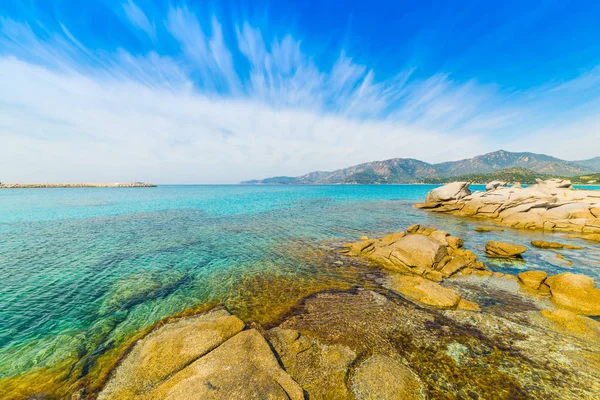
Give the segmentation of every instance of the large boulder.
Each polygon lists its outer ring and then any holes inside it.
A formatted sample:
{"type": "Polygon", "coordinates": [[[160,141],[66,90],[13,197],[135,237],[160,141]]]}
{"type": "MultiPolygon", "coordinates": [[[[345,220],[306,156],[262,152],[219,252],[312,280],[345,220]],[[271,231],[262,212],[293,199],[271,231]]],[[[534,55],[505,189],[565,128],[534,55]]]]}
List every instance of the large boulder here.
{"type": "Polygon", "coordinates": [[[490,181],[486,186],[486,191],[491,191],[500,188],[506,187],[507,185],[507,183],[502,181],[490,181]]]}
{"type": "Polygon", "coordinates": [[[545,282],[549,285],[552,297],[550,298],[554,304],[559,307],[583,315],[600,316],[600,290],[594,287],[594,280],[587,276],[579,274],[574,274],[568,272],[547,278],[545,282]]]}
{"type": "Polygon", "coordinates": [[[360,364],[356,370],[352,379],[352,388],[357,400],[370,400],[425,399],[424,386],[420,379],[411,369],[400,362],[390,357],[379,354],[375,354],[360,364]]]}
{"type": "Polygon", "coordinates": [[[522,272],[518,274],[518,282],[527,288],[534,290],[538,290],[547,277],[547,273],[543,271],[525,271],[527,272],[522,272]]]}
{"type": "Polygon", "coordinates": [[[386,285],[388,288],[400,294],[409,300],[429,306],[445,309],[456,309],[461,299],[459,295],[451,289],[445,288],[439,284],[418,276],[413,276],[393,275],[388,278],[386,285]]]}
{"type": "Polygon", "coordinates": [[[446,246],[439,241],[420,234],[411,234],[401,238],[388,247],[392,250],[390,254],[390,259],[395,263],[399,263],[408,267],[417,269],[417,271],[423,271],[432,269],[434,265],[444,258],[448,254],[446,246]]]}
{"type": "Polygon", "coordinates": [[[453,182],[434,189],[430,191],[427,195],[426,199],[426,203],[433,203],[444,202],[454,200],[459,200],[471,194],[469,188],[470,182],[453,182]]]}
{"type": "Polygon", "coordinates": [[[195,360],[211,351],[244,329],[244,323],[238,318],[229,314],[225,309],[217,309],[201,315],[182,319],[174,323],[167,324],[154,331],[138,342],[117,369],[114,375],[100,395],[98,399],[121,399],[134,398],[150,389],[172,374],[177,372],[195,360]]]}
{"type": "Polygon", "coordinates": [[[546,180],[536,179],[536,184],[531,187],[531,190],[536,190],[551,194],[556,193],[558,189],[572,189],[572,182],[567,179],[556,179],[554,178],[546,180]]]}
{"type": "Polygon", "coordinates": [[[304,400],[304,391],[280,366],[267,342],[257,330],[251,329],[239,333],[203,357],[195,361],[185,368],[168,379],[152,390],[147,398],[175,400],[184,399],[212,399],[235,400],[258,399],[283,399],[304,400]]]}
{"type": "Polygon", "coordinates": [[[256,329],[244,330],[244,322],[222,309],[217,309],[207,313],[166,324],[138,342],[117,368],[112,378],[100,393],[97,399],[116,399],[121,400],[136,399],[221,399],[225,400],[268,399],[304,399],[303,389],[281,368],[268,343],[256,329]]]}
{"type": "Polygon", "coordinates": [[[521,258],[522,253],[526,252],[526,247],[518,245],[512,244],[507,243],[499,241],[488,241],[485,247],[485,251],[487,256],[493,258],[521,258]]]}

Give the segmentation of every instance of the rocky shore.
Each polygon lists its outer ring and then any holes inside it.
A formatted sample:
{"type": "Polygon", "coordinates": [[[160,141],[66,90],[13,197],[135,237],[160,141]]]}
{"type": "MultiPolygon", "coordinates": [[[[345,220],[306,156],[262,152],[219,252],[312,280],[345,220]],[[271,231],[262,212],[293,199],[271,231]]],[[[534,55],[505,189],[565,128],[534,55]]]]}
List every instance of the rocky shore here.
{"type": "Polygon", "coordinates": [[[98,394],[86,393],[85,387],[74,394],[75,399],[96,395],[100,399],[379,399],[595,399],[600,391],[600,323],[588,316],[600,315],[600,292],[589,277],[569,273],[550,276],[544,271],[527,271],[516,276],[490,271],[460,238],[434,228],[412,225],[406,230],[375,239],[365,238],[343,246],[338,262],[362,262],[372,279],[368,285],[362,283],[349,290],[325,290],[304,299],[273,325],[263,326],[255,321],[243,321],[222,307],[160,325],[126,351],[98,394]]]}
{"type": "Polygon", "coordinates": [[[130,182],[128,183],[0,183],[0,189],[34,188],[133,188],[152,187],[156,187],[156,185],[142,182],[130,182]]]}
{"type": "Polygon", "coordinates": [[[570,232],[589,240],[600,241],[600,191],[586,190],[574,190],[570,181],[552,179],[543,181],[538,180],[536,184],[526,188],[516,185],[509,187],[503,182],[491,182],[487,187],[485,192],[470,192],[468,182],[454,182],[432,190],[427,196],[425,203],[417,204],[416,207],[442,213],[485,219],[509,227],[523,229],[534,229],[547,231],[570,232]]]}

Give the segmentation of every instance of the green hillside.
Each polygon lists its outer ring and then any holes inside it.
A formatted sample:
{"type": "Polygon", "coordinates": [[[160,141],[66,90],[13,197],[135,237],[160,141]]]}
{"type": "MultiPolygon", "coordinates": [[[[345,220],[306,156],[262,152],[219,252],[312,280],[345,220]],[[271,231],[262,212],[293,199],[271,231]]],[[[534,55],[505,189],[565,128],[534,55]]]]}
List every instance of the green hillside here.
{"type": "Polygon", "coordinates": [[[510,183],[519,182],[523,184],[530,184],[535,183],[536,179],[548,179],[556,176],[538,173],[529,169],[523,168],[509,168],[487,173],[474,173],[441,178],[435,178],[423,179],[424,183],[446,183],[456,181],[465,181],[475,183],[487,183],[493,181],[502,181],[510,183]]]}

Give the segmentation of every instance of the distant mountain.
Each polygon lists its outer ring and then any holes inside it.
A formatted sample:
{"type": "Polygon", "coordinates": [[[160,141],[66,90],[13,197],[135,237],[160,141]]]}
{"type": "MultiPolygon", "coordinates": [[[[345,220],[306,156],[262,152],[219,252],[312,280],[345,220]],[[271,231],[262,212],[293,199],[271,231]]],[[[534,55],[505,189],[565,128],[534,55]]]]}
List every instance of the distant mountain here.
{"type": "MultiPolygon", "coordinates": [[[[478,156],[473,158],[436,164],[430,164],[419,160],[398,158],[382,161],[369,162],[350,167],[329,172],[319,171],[296,177],[278,177],[242,182],[244,184],[375,184],[398,183],[414,183],[472,174],[487,174],[495,171],[519,168],[538,174],[561,177],[582,175],[598,171],[600,168],[595,168],[580,164],[584,162],[592,163],[595,159],[577,162],[570,162],[546,155],[531,153],[519,153],[501,150],[478,156]]],[[[532,174],[522,171],[526,177],[532,174]]]]}
{"type": "Polygon", "coordinates": [[[596,157],[588,160],[582,160],[574,161],[572,162],[576,164],[590,169],[596,172],[600,172],[600,157],[596,157]]]}
{"type": "Polygon", "coordinates": [[[425,178],[423,183],[446,183],[454,181],[465,181],[475,183],[488,183],[492,181],[501,181],[511,183],[520,182],[518,183],[529,184],[535,183],[536,179],[548,179],[556,175],[541,174],[526,168],[516,167],[518,168],[509,168],[486,173],[478,173],[439,178],[425,178]]]}

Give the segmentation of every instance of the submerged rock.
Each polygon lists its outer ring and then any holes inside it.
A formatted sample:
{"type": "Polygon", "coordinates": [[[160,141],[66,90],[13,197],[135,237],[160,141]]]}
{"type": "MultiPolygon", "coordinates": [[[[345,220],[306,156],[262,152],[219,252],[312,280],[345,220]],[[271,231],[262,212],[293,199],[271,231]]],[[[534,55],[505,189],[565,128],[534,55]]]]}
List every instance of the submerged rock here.
{"type": "Polygon", "coordinates": [[[474,228],[474,230],[481,233],[492,232],[500,232],[504,231],[504,229],[500,227],[484,226],[481,226],[474,228]]]}
{"type": "Polygon", "coordinates": [[[355,395],[358,400],[370,400],[425,399],[424,391],[422,382],[416,374],[409,368],[400,362],[390,357],[383,355],[377,354],[372,356],[358,366],[352,379],[352,388],[355,395]]]}
{"type": "Polygon", "coordinates": [[[534,240],[530,243],[535,247],[547,249],[583,249],[583,247],[581,246],[572,245],[568,244],[564,244],[557,242],[550,242],[538,240],[534,240]]]}
{"type": "Polygon", "coordinates": [[[277,353],[287,372],[309,393],[311,399],[342,399],[351,397],[350,392],[346,385],[349,370],[357,357],[356,352],[346,346],[339,344],[325,344],[314,338],[301,334],[296,330],[277,327],[268,331],[265,335],[277,353]]]}
{"type": "Polygon", "coordinates": [[[386,283],[386,287],[400,294],[409,300],[425,305],[445,309],[457,309],[461,298],[454,290],[443,287],[439,284],[417,276],[391,275],[386,283]]]}
{"type": "Polygon", "coordinates": [[[507,243],[499,241],[488,241],[485,247],[486,256],[494,258],[521,258],[522,253],[526,252],[527,248],[523,246],[512,244],[507,243]]]}

